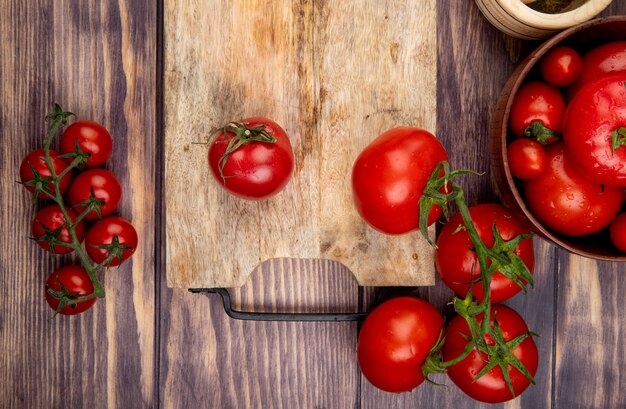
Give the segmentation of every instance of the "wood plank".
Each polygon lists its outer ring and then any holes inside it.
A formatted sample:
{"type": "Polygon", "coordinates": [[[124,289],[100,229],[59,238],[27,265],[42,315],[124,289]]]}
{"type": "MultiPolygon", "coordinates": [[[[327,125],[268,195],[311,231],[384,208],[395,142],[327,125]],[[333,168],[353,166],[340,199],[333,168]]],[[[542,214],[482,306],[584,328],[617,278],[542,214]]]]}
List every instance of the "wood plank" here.
{"type": "Polygon", "coordinates": [[[352,163],[363,147],[383,131],[399,124],[421,126],[434,132],[436,100],[436,53],[435,1],[389,1],[381,3],[363,2],[358,6],[344,2],[269,2],[265,1],[199,2],[165,0],[165,108],[167,284],[173,287],[240,287],[260,261],[281,257],[336,259],[346,265],[363,285],[432,285],[433,276],[432,250],[417,233],[390,237],[368,228],[358,215],[352,201],[350,181],[352,163]],[[229,121],[255,115],[269,116],[282,125],[291,137],[296,161],[294,177],[285,190],[272,199],[259,203],[240,200],[221,190],[206,166],[206,148],[191,145],[193,141],[205,140],[212,128],[229,121]]]}
{"type": "Polygon", "coordinates": [[[155,116],[156,6],[148,1],[60,1],[28,2],[1,0],[0,96],[3,107],[1,127],[0,173],[5,181],[1,186],[2,218],[5,233],[13,238],[0,243],[0,280],[9,299],[0,303],[0,342],[2,349],[0,360],[0,401],[12,407],[156,407],[155,372],[154,221],[156,134],[155,116]],[[46,127],[43,119],[55,102],[76,113],[79,118],[100,121],[110,130],[114,140],[114,156],[106,166],[118,176],[125,190],[118,214],[133,221],[140,237],[140,245],[132,260],[119,268],[108,271],[104,277],[106,299],[98,301],[92,310],[78,317],[52,317],[52,312],[44,301],[43,285],[48,275],[61,264],[76,261],[69,257],[55,259],[28,240],[31,220],[35,211],[25,190],[13,182],[21,160],[30,150],[41,147],[46,127]]]}

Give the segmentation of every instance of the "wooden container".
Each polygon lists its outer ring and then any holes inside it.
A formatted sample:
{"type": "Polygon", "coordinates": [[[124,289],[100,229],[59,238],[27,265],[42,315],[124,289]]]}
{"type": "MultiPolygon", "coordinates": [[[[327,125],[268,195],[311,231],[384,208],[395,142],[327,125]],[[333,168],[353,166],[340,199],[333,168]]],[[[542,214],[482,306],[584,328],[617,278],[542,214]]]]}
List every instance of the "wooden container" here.
{"type": "Polygon", "coordinates": [[[615,16],[591,21],[562,32],[544,43],[533,52],[518,66],[505,85],[492,118],[490,132],[494,181],[497,193],[516,215],[527,222],[536,233],[555,244],[573,253],[596,259],[615,261],[626,261],[626,254],[618,252],[609,241],[606,231],[584,237],[569,237],[557,234],[538,221],[530,211],[524,202],[519,181],[513,177],[510,171],[506,152],[507,144],[515,138],[509,132],[508,125],[511,106],[516,93],[521,85],[528,80],[539,77],[539,63],[544,55],[553,48],[560,45],[566,45],[576,49],[582,53],[597,45],[607,42],[626,39],[626,16],[615,16]]]}
{"type": "Polygon", "coordinates": [[[610,4],[612,0],[576,0],[560,13],[552,14],[537,11],[526,5],[532,0],[476,0],[477,5],[485,17],[497,28],[507,34],[521,39],[534,40],[547,38],[563,30],[589,20],[596,16],[610,4]]]}

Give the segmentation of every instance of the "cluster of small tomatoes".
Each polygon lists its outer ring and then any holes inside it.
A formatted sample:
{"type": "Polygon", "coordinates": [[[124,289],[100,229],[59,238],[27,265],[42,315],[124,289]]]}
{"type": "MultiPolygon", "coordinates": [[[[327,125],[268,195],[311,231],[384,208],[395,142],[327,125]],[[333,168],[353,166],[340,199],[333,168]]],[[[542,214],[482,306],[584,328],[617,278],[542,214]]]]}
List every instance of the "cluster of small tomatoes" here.
{"type": "Polygon", "coordinates": [[[538,220],[556,233],[573,237],[584,236],[608,231],[612,243],[619,251],[626,252],[626,213],[621,212],[626,184],[626,117],[626,41],[616,41],[597,46],[582,54],[568,46],[557,46],[545,54],[533,79],[522,84],[512,102],[509,121],[510,132],[515,137],[506,149],[510,173],[521,181],[524,199],[529,209],[538,220]]]}
{"type": "MultiPolygon", "coordinates": [[[[459,313],[445,328],[441,313],[431,304],[415,297],[399,296],[377,306],[364,321],[359,336],[357,356],[362,373],[375,387],[392,392],[410,391],[423,382],[430,372],[446,371],[453,382],[473,398],[488,402],[502,402],[517,396],[529,386],[537,369],[538,355],[536,345],[522,317],[512,309],[499,303],[517,294],[531,278],[534,262],[533,244],[530,231],[503,206],[494,203],[477,205],[467,209],[471,218],[469,225],[459,212],[447,222],[439,235],[436,248],[437,269],[443,281],[462,297],[455,300],[460,309],[483,308],[490,316],[490,334],[480,336],[484,348],[471,348],[471,338],[476,335],[474,327],[482,325],[483,314],[474,313],[469,321],[459,313]],[[481,265],[474,241],[480,241],[481,251],[494,257],[487,262],[500,268],[490,273],[490,284],[487,292],[483,287],[481,265]],[[489,352],[503,345],[506,351],[489,352]]],[[[398,127],[386,131],[372,141],[355,160],[351,175],[353,199],[357,211],[369,226],[384,234],[399,235],[420,229],[420,217],[426,218],[422,224],[431,225],[442,216],[444,203],[420,204],[429,188],[432,194],[433,178],[448,160],[447,152],[435,136],[424,130],[412,127],[398,127]]],[[[218,183],[228,191],[244,199],[261,200],[277,194],[288,182],[293,170],[293,155],[288,136],[278,124],[266,118],[249,118],[220,127],[209,140],[208,158],[209,166],[218,183]]],[[[434,195],[449,193],[448,184],[436,186],[434,195]]],[[[456,204],[465,206],[462,200],[456,204]]]]}
{"type": "MultiPolygon", "coordinates": [[[[138,237],[136,230],[130,222],[113,214],[119,205],[122,195],[122,187],[115,175],[102,167],[112,153],[112,139],[106,128],[93,121],[76,121],[66,128],[60,138],[59,151],[50,149],[53,134],[47,140],[44,148],[32,151],[23,160],[19,169],[21,182],[35,197],[40,206],[32,222],[32,239],[43,249],[54,254],[68,254],[76,251],[82,264],[64,266],[56,270],[47,279],[45,296],[49,306],[59,314],[68,315],[78,314],[90,308],[104,293],[95,273],[102,267],[116,266],[131,256],[137,247],[138,237]]],[[[57,126],[62,120],[64,113],[57,108],[57,126]]]]}

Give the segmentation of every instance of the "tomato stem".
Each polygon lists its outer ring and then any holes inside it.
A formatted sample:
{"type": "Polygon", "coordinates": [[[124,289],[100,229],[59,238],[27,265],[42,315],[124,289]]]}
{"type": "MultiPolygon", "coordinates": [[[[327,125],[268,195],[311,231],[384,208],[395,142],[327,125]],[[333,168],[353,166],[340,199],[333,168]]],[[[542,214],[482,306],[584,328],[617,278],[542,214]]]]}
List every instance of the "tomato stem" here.
{"type": "Polygon", "coordinates": [[[620,127],[612,132],[611,137],[612,154],[614,155],[615,150],[626,144],[626,127],[620,127]]]}

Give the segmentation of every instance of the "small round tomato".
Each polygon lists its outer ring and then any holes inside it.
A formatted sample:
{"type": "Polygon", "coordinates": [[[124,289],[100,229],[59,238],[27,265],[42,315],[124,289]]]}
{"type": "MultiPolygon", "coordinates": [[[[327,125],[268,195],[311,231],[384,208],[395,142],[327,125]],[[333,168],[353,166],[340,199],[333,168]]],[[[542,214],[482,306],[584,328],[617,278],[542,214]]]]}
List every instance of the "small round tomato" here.
{"type": "Polygon", "coordinates": [[[621,213],[613,219],[610,225],[609,232],[611,241],[616,248],[622,252],[626,252],[626,213],[621,213]]]}
{"type": "Polygon", "coordinates": [[[562,46],[558,46],[546,53],[541,62],[540,68],[543,79],[550,84],[557,87],[563,87],[572,84],[578,77],[581,74],[583,63],[582,57],[577,51],[570,47],[562,46]]]}
{"type": "MultiPolygon", "coordinates": [[[[429,178],[439,163],[449,160],[446,151],[433,134],[421,129],[410,127],[400,127],[386,131],[368,145],[360,154],[353,165],[352,178],[353,196],[356,208],[361,216],[371,227],[385,234],[403,234],[418,228],[419,222],[419,202],[429,178]]],[[[438,219],[442,213],[441,207],[434,206],[430,211],[428,221],[429,225],[438,219]]]]}
{"type": "Polygon", "coordinates": [[[546,161],[545,152],[543,146],[535,140],[524,138],[514,140],[507,148],[507,155],[508,163],[512,176],[522,179],[529,179],[537,176],[545,169],[546,161]]]}
{"type": "MultiPolygon", "coordinates": [[[[478,258],[474,250],[474,246],[466,229],[460,213],[457,213],[445,224],[438,237],[436,255],[436,268],[444,283],[461,297],[465,297],[470,289],[475,298],[480,302],[484,299],[484,293],[478,258]]],[[[482,204],[468,208],[471,218],[481,240],[488,248],[493,248],[495,240],[493,232],[493,223],[504,241],[509,241],[520,235],[531,233],[529,229],[507,209],[498,204],[482,204]]],[[[509,299],[522,289],[510,278],[499,272],[494,272],[490,286],[490,299],[493,304],[509,299]]],[[[532,274],[534,268],[534,257],[533,242],[530,237],[521,241],[513,251],[524,263],[532,274]]]]}
{"type": "MultiPolygon", "coordinates": [[[[473,349],[468,356],[458,363],[449,367],[447,373],[451,380],[465,393],[474,399],[484,402],[493,403],[505,402],[519,396],[532,382],[521,372],[511,365],[507,366],[511,384],[515,395],[512,394],[505,380],[502,368],[498,365],[477,379],[476,376],[487,364],[489,356],[482,352],[473,349]]],[[[449,361],[462,355],[469,342],[470,332],[466,320],[457,314],[448,324],[442,353],[444,361],[449,361]]],[[[514,310],[504,305],[496,304],[491,307],[491,326],[494,327],[494,316],[498,323],[505,341],[508,342],[529,331],[524,319],[514,310]]],[[[511,354],[521,362],[533,377],[536,373],[539,359],[537,347],[532,336],[528,336],[516,347],[512,348],[511,354]]],[[[485,335],[485,340],[488,345],[494,345],[494,339],[489,335],[485,335]]],[[[482,317],[478,316],[478,322],[482,323],[482,317]]]]}
{"type": "MultiPolygon", "coordinates": [[[[55,242],[55,238],[65,243],[72,243],[72,238],[67,225],[67,221],[61,209],[56,203],[39,210],[32,222],[32,237],[36,240],[38,245],[47,251],[51,251],[51,242],[55,242]]],[[[54,254],[66,254],[71,253],[75,249],[54,243],[53,250],[54,254]]],[[[75,227],[75,231],[78,241],[82,242],[85,232],[85,226],[83,222],[79,222],[75,227]]],[[[77,216],[70,208],[66,207],[65,209],[72,222],[76,222],[77,216]]]]}
{"type": "MultiPolygon", "coordinates": [[[[102,217],[111,214],[118,206],[121,199],[122,189],[118,179],[109,171],[104,169],[96,168],[91,169],[79,174],[71,185],[69,192],[69,199],[72,206],[76,213],[80,214],[87,209],[87,203],[91,200],[92,191],[95,199],[104,201],[100,208],[100,213],[102,217]]],[[[94,220],[100,218],[100,216],[96,210],[91,210],[84,218],[94,220]]]]}
{"type": "Polygon", "coordinates": [[[82,266],[72,265],[62,267],[54,272],[48,277],[45,288],[45,297],[48,304],[52,309],[63,315],[73,315],[81,313],[93,306],[96,301],[96,297],[80,302],[71,302],[78,297],[90,295],[94,292],[94,286],[86,270],[82,266]],[[59,310],[59,306],[62,301],[66,304],[59,310]]]}
{"type": "MultiPolygon", "coordinates": [[[[45,153],[44,149],[38,149],[29,153],[23,160],[19,168],[21,182],[24,183],[28,191],[34,193],[36,187],[36,177],[33,170],[43,179],[49,178],[50,180],[46,183],[42,183],[39,189],[44,190],[54,195],[55,193],[54,183],[51,181],[52,174],[45,161],[45,153]]],[[[59,175],[71,164],[64,158],[62,158],[58,152],[51,150],[49,151],[55,173],[59,175]]],[[[61,178],[59,185],[61,194],[64,194],[68,189],[72,180],[72,172],[70,171],[61,178]]],[[[49,198],[43,193],[38,193],[38,199],[44,199],[49,198]]]]}
{"type": "Polygon", "coordinates": [[[565,152],[563,143],[559,141],[545,147],[547,163],[546,169],[537,177],[523,181],[523,187],[525,202],[535,217],[549,228],[560,234],[571,236],[582,236],[597,232],[605,228],[618,213],[622,205],[623,197],[622,188],[603,186],[593,182],[579,172],[565,152]]]}
{"type": "Polygon", "coordinates": [[[106,128],[96,122],[83,120],[75,122],[66,128],[60,139],[60,148],[62,153],[71,153],[76,151],[77,144],[82,152],[89,154],[87,161],[87,167],[95,167],[104,164],[111,154],[112,148],[112,140],[110,135],[106,128]]]}
{"type": "Polygon", "coordinates": [[[433,347],[440,337],[443,326],[443,319],[440,313],[432,304],[414,297],[403,296],[388,300],[375,308],[368,316],[364,322],[359,334],[357,348],[357,355],[360,369],[369,382],[377,388],[390,392],[403,392],[413,390],[425,380],[421,367],[433,347]]]}
{"type": "Polygon", "coordinates": [[[294,156],[289,138],[284,130],[275,122],[267,118],[255,117],[227,124],[223,129],[216,133],[210,144],[208,155],[208,161],[212,173],[220,184],[228,191],[239,197],[250,200],[260,200],[269,198],[277,194],[286,186],[290,179],[294,168],[294,156]]]}
{"type": "Polygon", "coordinates": [[[91,259],[97,263],[102,263],[113,252],[114,256],[111,260],[109,266],[116,266],[129,258],[133,254],[137,247],[138,239],[137,232],[130,222],[118,216],[110,216],[101,220],[92,226],[87,233],[85,240],[85,247],[87,252],[91,259]],[[119,253],[119,257],[114,255],[119,253]]]}
{"type": "Polygon", "coordinates": [[[578,90],[588,83],[608,74],[622,71],[626,71],[626,41],[616,41],[603,44],[596,47],[584,54],[582,69],[577,81],[568,88],[567,94],[570,98],[574,96],[578,90]]]}
{"type": "Polygon", "coordinates": [[[584,175],[596,183],[611,186],[626,186],[626,138],[626,71],[620,73],[608,75],[589,83],[579,90],[568,106],[564,119],[563,138],[567,152],[571,157],[573,162],[584,175]]]}
{"type": "Polygon", "coordinates": [[[514,135],[519,138],[526,137],[537,139],[540,143],[545,144],[550,143],[557,139],[562,129],[562,121],[566,106],[563,97],[558,89],[542,81],[532,81],[522,85],[517,92],[511,106],[509,124],[514,135]]]}

